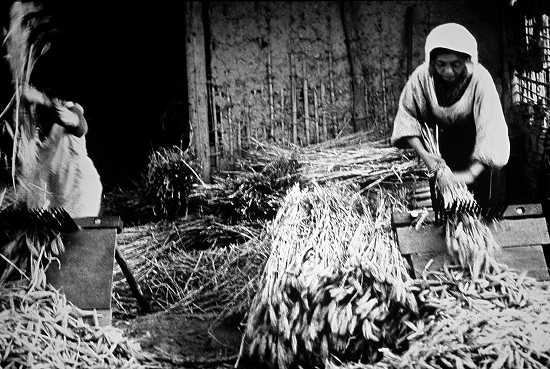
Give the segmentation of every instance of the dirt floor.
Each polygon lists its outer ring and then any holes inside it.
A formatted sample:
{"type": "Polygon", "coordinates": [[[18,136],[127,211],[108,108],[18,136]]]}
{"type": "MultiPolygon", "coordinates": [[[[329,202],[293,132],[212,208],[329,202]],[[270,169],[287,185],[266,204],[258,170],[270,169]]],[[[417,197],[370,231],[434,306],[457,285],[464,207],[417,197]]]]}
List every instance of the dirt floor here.
{"type": "Polygon", "coordinates": [[[154,360],[161,363],[162,367],[219,368],[232,368],[236,360],[241,340],[241,334],[239,330],[239,319],[226,319],[216,322],[216,317],[208,316],[190,316],[172,312],[160,312],[137,317],[131,320],[122,320],[114,321],[113,325],[123,330],[126,336],[138,342],[145,353],[150,354],[154,360]]]}

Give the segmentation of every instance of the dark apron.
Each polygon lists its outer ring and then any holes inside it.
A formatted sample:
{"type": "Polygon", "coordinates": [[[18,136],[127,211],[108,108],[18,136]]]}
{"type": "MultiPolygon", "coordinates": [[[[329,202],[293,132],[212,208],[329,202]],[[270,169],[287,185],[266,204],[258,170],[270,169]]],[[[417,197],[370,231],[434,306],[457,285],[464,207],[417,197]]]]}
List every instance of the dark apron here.
{"type": "MultiPolygon", "coordinates": [[[[473,117],[455,123],[451,126],[439,127],[439,141],[440,151],[444,160],[452,171],[463,171],[468,169],[472,162],[471,158],[474,149],[476,134],[476,129],[473,117]]],[[[484,171],[477,177],[474,183],[468,186],[481,207],[485,209],[491,207],[504,204],[506,197],[505,187],[506,182],[503,169],[485,167],[484,171]]]]}

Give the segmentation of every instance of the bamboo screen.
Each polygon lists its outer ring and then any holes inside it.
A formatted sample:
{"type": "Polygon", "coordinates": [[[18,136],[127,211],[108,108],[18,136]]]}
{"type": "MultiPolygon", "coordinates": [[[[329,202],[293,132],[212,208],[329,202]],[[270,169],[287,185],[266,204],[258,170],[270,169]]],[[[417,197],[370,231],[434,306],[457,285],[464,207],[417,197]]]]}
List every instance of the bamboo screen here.
{"type": "MultiPolygon", "coordinates": [[[[550,35],[549,16],[545,14],[539,17],[525,17],[525,33],[522,47],[522,51],[527,55],[528,62],[521,66],[521,70],[516,70],[512,81],[513,93],[513,102],[516,104],[524,103],[532,105],[533,104],[543,106],[547,112],[550,105],[550,35]]],[[[548,127],[548,117],[543,124],[548,127]]]]}

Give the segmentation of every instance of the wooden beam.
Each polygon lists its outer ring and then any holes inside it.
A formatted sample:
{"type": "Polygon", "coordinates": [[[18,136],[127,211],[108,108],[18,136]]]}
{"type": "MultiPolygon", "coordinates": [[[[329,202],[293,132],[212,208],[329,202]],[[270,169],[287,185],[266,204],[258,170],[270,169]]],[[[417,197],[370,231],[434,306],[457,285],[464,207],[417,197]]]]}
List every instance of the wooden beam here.
{"type": "Polygon", "coordinates": [[[210,180],[210,148],[208,130],[208,103],[205,48],[204,29],[202,17],[202,2],[198,1],[185,2],[186,44],[186,51],[188,91],[189,116],[191,132],[191,147],[195,150],[198,161],[202,169],[201,174],[203,180],[207,182],[210,180]]]}
{"type": "MultiPolygon", "coordinates": [[[[550,244],[550,240],[545,218],[539,218],[513,219],[505,219],[490,226],[490,228],[497,242],[502,248],[533,245],[550,244]]],[[[434,252],[445,252],[444,230],[444,226],[437,226],[432,224],[428,224],[421,227],[418,231],[411,227],[398,227],[396,230],[400,251],[404,254],[434,252]]]]}
{"type": "MultiPolygon", "coordinates": [[[[508,205],[502,216],[503,219],[514,219],[535,218],[544,217],[542,206],[540,203],[533,203],[531,204],[526,204],[508,205]]],[[[413,219],[408,212],[394,212],[392,215],[392,223],[394,227],[410,226],[413,219]]],[[[426,219],[426,223],[435,222],[435,217],[433,211],[429,211],[429,215],[426,219]]]]}
{"type": "MultiPolygon", "coordinates": [[[[519,272],[527,271],[529,276],[536,278],[538,280],[550,280],[542,246],[538,245],[535,246],[527,246],[506,248],[496,255],[497,262],[502,263],[519,272]]],[[[436,252],[430,253],[415,253],[410,255],[414,271],[414,276],[417,278],[421,277],[423,269],[429,261],[433,260],[429,270],[440,270],[446,261],[450,263],[448,256],[444,253],[436,252]]]]}

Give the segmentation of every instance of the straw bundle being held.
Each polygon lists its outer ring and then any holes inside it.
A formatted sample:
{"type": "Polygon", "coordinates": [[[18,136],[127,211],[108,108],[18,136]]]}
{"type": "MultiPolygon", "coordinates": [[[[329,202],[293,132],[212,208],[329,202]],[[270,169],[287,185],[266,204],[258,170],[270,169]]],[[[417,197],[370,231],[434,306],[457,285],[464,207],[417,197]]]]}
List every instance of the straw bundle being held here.
{"type": "Polygon", "coordinates": [[[339,357],[372,360],[378,355],[376,349],[384,345],[399,346],[399,338],[408,330],[401,319],[417,311],[416,301],[408,289],[410,281],[402,258],[395,244],[385,229],[385,206],[382,202],[376,220],[366,202],[357,194],[346,188],[334,186],[320,187],[316,185],[309,189],[301,190],[296,186],[290,191],[268,232],[268,238],[272,251],[264,271],[260,287],[249,311],[245,340],[248,356],[282,369],[299,363],[320,364],[331,354],[339,357]]]}
{"type": "Polygon", "coordinates": [[[468,213],[475,214],[479,214],[480,208],[472,193],[468,189],[466,185],[455,180],[454,174],[442,158],[439,148],[438,131],[438,127],[435,126],[435,136],[425,122],[422,126],[422,141],[428,152],[438,158],[439,162],[432,174],[435,187],[434,209],[439,212],[443,212],[443,215],[468,213]]]}
{"type": "MultiPolygon", "coordinates": [[[[497,274],[502,267],[495,261],[495,253],[500,249],[488,226],[480,220],[479,215],[481,210],[476,200],[465,184],[454,180],[454,175],[442,159],[434,173],[434,177],[436,197],[433,204],[434,210],[442,215],[445,223],[445,241],[447,252],[451,257],[452,262],[466,268],[474,279],[488,273],[497,274]]],[[[430,129],[425,123],[422,128],[422,137],[424,145],[431,154],[441,157],[436,126],[435,137],[430,129]]]]}
{"type": "MultiPolygon", "coordinates": [[[[13,119],[9,119],[10,123],[4,121],[2,132],[8,132],[12,145],[10,158],[12,162],[10,166],[13,184],[16,184],[16,176],[25,178],[31,174],[37,164],[37,154],[39,142],[37,126],[33,116],[34,112],[25,104],[21,104],[23,92],[29,85],[34,67],[39,58],[47,52],[50,47],[50,35],[55,31],[49,18],[38,3],[17,1],[12,4],[10,11],[10,20],[9,29],[4,41],[6,48],[6,58],[10,68],[15,92],[4,112],[8,112],[12,104],[14,105],[13,113],[13,119]]],[[[8,152],[7,147],[3,147],[2,151],[8,152]]]]}
{"type": "Polygon", "coordinates": [[[496,262],[495,255],[500,249],[495,239],[488,226],[477,217],[469,214],[458,214],[447,219],[445,226],[445,243],[447,248],[447,252],[451,257],[451,261],[468,269],[473,279],[477,278],[484,274],[497,274],[502,267],[496,262]]]}

